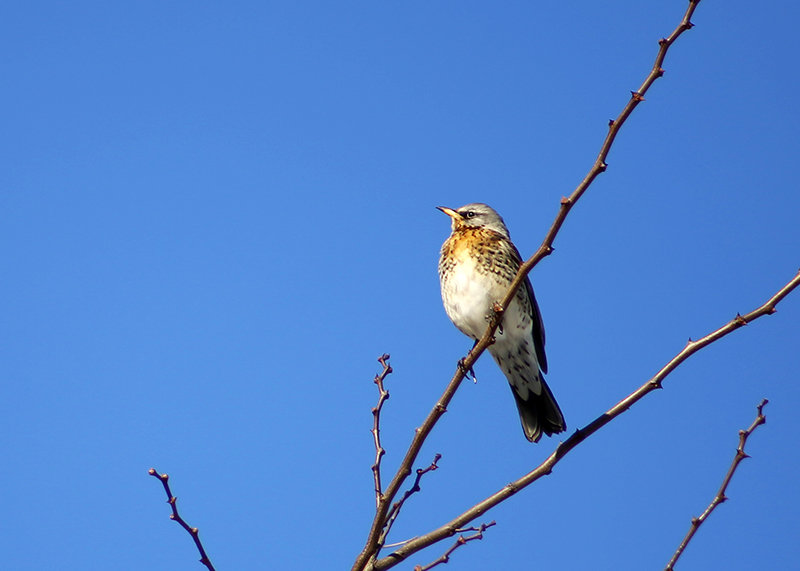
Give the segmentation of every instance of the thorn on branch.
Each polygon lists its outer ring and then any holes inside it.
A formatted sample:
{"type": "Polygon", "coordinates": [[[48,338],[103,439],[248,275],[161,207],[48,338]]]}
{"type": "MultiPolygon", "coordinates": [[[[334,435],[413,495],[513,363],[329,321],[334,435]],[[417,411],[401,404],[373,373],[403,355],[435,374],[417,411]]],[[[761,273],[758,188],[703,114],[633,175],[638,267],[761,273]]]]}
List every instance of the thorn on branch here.
{"type": "Polygon", "coordinates": [[[391,354],[385,353],[377,359],[379,363],[383,366],[388,369],[387,374],[387,375],[392,373],[393,371],[391,367],[388,363],[391,354]]]}
{"type": "Polygon", "coordinates": [[[765,398],[757,407],[758,416],[756,420],[759,424],[763,424],[766,422],[766,418],[763,414],[763,409],[765,405],[769,403],[768,399],[765,398]]]}

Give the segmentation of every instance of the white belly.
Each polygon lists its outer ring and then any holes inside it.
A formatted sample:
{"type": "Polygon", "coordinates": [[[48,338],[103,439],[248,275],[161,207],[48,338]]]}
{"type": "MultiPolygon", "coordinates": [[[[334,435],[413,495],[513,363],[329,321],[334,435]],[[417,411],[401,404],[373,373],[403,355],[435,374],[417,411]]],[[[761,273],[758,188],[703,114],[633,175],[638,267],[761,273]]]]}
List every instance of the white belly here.
{"type": "Polygon", "coordinates": [[[488,324],[487,316],[491,314],[493,302],[500,300],[504,291],[492,275],[477,271],[475,265],[471,263],[460,263],[441,284],[441,289],[444,305],[448,316],[460,331],[474,339],[481,338],[488,324]]]}

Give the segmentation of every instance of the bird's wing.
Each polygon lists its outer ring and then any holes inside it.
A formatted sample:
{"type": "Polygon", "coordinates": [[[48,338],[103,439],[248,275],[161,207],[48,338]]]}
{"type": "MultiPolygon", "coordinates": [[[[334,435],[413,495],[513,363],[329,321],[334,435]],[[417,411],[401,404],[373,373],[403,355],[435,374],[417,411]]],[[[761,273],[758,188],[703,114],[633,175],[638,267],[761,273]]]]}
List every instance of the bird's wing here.
{"type": "MultiPolygon", "coordinates": [[[[535,350],[540,369],[546,374],[548,370],[545,348],[545,330],[540,310],[537,303],[529,277],[526,275],[524,286],[531,302],[529,306],[529,311],[532,318],[532,334],[535,350]]],[[[512,242],[511,245],[517,268],[518,269],[522,262],[521,255],[512,242]]]]}
{"type": "Polygon", "coordinates": [[[527,275],[525,281],[525,286],[528,292],[531,302],[532,330],[532,334],[537,357],[542,372],[546,374],[548,371],[547,361],[545,351],[545,330],[539,307],[535,297],[531,283],[527,275]]]}

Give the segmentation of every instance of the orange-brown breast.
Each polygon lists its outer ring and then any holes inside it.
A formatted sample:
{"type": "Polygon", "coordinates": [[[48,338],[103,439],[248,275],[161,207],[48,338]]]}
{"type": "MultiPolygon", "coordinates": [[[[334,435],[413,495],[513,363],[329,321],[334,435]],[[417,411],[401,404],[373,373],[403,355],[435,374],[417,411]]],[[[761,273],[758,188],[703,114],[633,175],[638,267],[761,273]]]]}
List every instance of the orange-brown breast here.
{"type": "Polygon", "coordinates": [[[479,271],[497,274],[501,279],[511,280],[516,273],[520,264],[519,256],[509,241],[496,232],[483,228],[463,228],[455,231],[442,246],[439,272],[448,271],[457,263],[470,262],[474,264],[479,271]]]}

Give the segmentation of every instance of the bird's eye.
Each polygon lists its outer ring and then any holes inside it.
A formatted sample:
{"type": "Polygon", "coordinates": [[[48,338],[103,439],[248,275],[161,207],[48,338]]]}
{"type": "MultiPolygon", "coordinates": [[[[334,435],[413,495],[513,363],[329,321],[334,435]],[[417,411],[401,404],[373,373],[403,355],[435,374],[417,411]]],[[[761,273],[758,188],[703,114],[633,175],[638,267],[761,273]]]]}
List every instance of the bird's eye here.
{"type": "Polygon", "coordinates": [[[469,211],[466,213],[466,217],[468,218],[472,218],[476,216],[476,213],[473,211],[469,211]]]}

